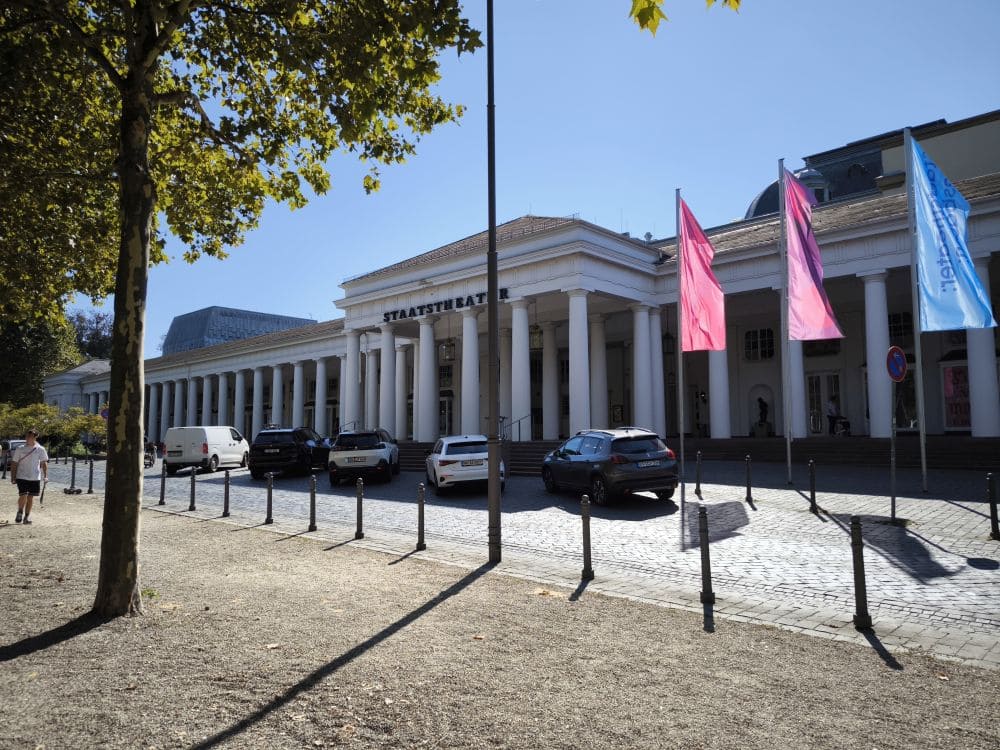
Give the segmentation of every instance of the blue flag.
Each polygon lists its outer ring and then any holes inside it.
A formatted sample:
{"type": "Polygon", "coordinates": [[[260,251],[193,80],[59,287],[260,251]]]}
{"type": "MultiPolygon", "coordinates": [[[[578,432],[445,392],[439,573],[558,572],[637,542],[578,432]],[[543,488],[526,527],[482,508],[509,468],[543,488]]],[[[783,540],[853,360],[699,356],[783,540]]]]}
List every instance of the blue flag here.
{"type": "Polygon", "coordinates": [[[997,325],[985,290],[976,272],[968,249],[966,225],[971,206],[921,148],[911,137],[916,231],[916,261],[920,291],[920,331],[936,331],[993,327],[997,325]]]}

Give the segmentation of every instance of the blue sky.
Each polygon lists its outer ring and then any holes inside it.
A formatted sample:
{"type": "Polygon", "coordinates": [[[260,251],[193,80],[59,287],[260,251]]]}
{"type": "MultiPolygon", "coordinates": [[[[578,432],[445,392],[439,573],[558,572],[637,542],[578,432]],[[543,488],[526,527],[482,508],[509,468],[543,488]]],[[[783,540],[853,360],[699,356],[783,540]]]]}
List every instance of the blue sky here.
{"type": "MultiPolygon", "coordinates": [[[[499,0],[495,4],[498,222],[528,214],[562,216],[573,214],[613,230],[664,237],[674,235],[673,190],[679,186],[702,225],[709,228],[742,217],[753,197],[776,176],[778,158],[797,169],[802,157],[879,133],[942,118],[952,121],[1000,108],[1000,0],[746,0],[738,14],[718,6],[707,10],[703,0],[666,0],[668,20],[654,38],[627,19],[629,0],[499,0]]],[[[211,304],[326,320],[341,316],[333,302],[342,296],[341,281],[485,230],[487,223],[486,148],[486,48],[471,56],[446,55],[439,91],[448,100],[468,106],[465,118],[424,138],[407,164],[382,169],[382,191],[369,197],[360,186],[365,170],[346,155],[330,162],[334,187],[300,211],[269,205],[257,230],[223,262],[209,257],[187,265],[176,242],[167,244],[173,262],[152,269],[148,290],[146,357],[154,357],[173,317],[211,304]]],[[[485,30],[485,0],[462,3],[475,26],[485,30]]]]}

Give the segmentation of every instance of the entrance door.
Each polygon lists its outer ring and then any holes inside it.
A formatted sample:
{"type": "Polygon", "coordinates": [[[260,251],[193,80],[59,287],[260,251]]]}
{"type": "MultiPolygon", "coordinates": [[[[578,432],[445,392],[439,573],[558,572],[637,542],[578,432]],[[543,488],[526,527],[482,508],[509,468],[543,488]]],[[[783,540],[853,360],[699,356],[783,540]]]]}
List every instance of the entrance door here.
{"type": "Polygon", "coordinates": [[[838,412],[842,417],[844,413],[844,405],[841,397],[839,372],[826,372],[824,373],[812,373],[807,375],[807,392],[809,415],[809,433],[815,435],[828,433],[828,421],[826,417],[826,403],[833,397],[837,398],[838,412]]]}
{"type": "Polygon", "coordinates": [[[453,418],[452,399],[454,397],[448,396],[439,398],[439,435],[446,436],[453,434],[452,425],[453,418]]]}

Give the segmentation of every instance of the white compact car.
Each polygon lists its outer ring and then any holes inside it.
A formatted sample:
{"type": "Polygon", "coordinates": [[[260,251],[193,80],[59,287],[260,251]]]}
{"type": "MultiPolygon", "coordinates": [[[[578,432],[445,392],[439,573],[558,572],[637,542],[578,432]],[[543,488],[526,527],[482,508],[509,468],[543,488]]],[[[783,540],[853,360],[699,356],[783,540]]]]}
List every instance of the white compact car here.
{"type": "Polygon", "coordinates": [[[344,431],[337,436],[329,453],[328,462],[329,479],[332,487],[336,487],[341,481],[363,477],[374,477],[388,482],[393,474],[398,474],[400,470],[398,445],[396,440],[383,429],[362,431],[344,431]]]}
{"type": "MultiPolygon", "coordinates": [[[[468,483],[482,483],[488,481],[488,468],[487,437],[483,435],[458,435],[439,438],[426,460],[426,475],[428,484],[433,485],[437,494],[441,494],[445,489],[468,483]]],[[[505,466],[501,459],[500,468],[501,492],[505,486],[505,466]]]]}

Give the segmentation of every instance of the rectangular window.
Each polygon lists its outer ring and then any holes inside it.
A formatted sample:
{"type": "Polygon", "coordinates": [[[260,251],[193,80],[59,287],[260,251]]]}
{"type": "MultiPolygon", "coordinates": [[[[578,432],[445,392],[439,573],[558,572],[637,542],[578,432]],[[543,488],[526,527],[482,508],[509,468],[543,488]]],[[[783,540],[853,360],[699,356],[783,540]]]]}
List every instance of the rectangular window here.
{"type": "Polygon", "coordinates": [[[444,365],[439,367],[439,384],[440,388],[451,388],[453,385],[453,367],[450,365],[444,365]]]}
{"type": "Polygon", "coordinates": [[[771,359],[774,357],[774,338],[773,329],[769,328],[764,328],[747,331],[744,338],[745,344],[745,359],[749,361],[757,361],[771,359]]]}
{"type": "Polygon", "coordinates": [[[913,335],[913,327],[912,314],[909,312],[901,312],[888,314],[888,322],[890,341],[894,342],[912,339],[913,335]]]}

